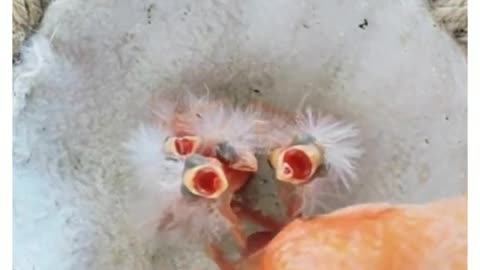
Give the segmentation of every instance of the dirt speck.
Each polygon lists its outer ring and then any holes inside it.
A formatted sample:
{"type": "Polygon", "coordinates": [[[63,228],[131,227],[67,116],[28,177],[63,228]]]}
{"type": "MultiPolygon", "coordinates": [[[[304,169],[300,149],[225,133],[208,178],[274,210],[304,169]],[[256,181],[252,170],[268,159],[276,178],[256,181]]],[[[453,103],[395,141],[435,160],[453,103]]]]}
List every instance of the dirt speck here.
{"type": "Polygon", "coordinates": [[[261,94],[261,90],[260,90],[256,88],[252,88],[251,91],[256,94],[259,95],[261,94]]]}
{"type": "Polygon", "coordinates": [[[153,5],[155,4],[151,4],[146,8],[147,16],[147,23],[150,24],[151,24],[152,16],[152,12],[155,6],[153,5]]]}
{"type": "Polygon", "coordinates": [[[369,24],[367,19],[365,18],[362,23],[358,25],[358,27],[364,30],[368,27],[369,24]]]}
{"type": "Polygon", "coordinates": [[[423,163],[423,164],[420,165],[417,171],[418,181],[421,183],[427,183],[430,178],[431,174],[431,170],[428,164],[423,163]]]}

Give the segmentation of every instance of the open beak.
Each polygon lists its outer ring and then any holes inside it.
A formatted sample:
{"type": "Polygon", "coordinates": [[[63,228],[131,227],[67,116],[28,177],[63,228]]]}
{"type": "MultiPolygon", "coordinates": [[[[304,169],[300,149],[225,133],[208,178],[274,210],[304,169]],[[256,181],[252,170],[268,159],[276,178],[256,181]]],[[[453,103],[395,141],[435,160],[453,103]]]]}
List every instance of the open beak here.
{"type": "Polygon", "coordinates": [[[194,154],[194,155],[188,157],[185,163],[185,169],[183,175],[183,184],[191,193],[204,198],[214,199],[219,197],[227,189],[229,185],[221,163],[216,158],[209,158],[194,154]]]}
{"type": "Polygon", "coordinates": [[[314,143],[310,143],[302,145],[296,145],[285,148],[280,148],[273,150],[269,156],[269,161],[274,169],[275,170],[276,178],[281,181],[288,182],[294,184],[304,184],[309,182],[317,170],[324,162],[324,157],[323,150],[314,143]]]}
{"type": "Polygon", "coordinates": [[[165,142],[165,151],[176,156],[188,156],[196,152],[200,145],[201,141],[202,140],[198,137],[194,136],[184,136],[180,137],[169,137],[165,142]]]}

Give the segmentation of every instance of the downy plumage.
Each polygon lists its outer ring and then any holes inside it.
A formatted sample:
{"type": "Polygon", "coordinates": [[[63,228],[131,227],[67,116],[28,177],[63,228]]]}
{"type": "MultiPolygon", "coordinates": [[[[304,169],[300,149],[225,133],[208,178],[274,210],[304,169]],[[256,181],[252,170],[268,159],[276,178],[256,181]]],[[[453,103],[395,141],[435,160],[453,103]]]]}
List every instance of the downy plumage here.
{"type": "Polygon", "coordinates": [[[330,115],[322,115],[308,107],[305,111],[299,111],[291,116],[268,110],[264,115],[265,122],[269,123],[268,133],[262,134],[269,156],[269,160],[279,184],[279,195],[287,209],[287,215],[291,217],[298,216],[308,216],[320,213],[324,209],[323,200],[327,185],[337,188],[343,186],[346,190],[356,178],[357,163],[363,152],[360,146],[359,131],[354,125],[341,121],[330,115]],[[268,118],[273,120],[268,122],[268,118]]]}
{"type": "Polygon", "coordinates": [[[145,214],[141,222],[144,230],[171,240],[172,243],[209,245],[217,243],[226,235],[231,234],[242,249],[245,244],[245,236],[240,225],[240,221],[230,204],[235,193],[242,188],[257,169],[257,161],[253,153],[259,146],[254,132],[258,117],[254,111],[237,108],[218,100],[211,99],[207,96],[198,97],[188,93],[179,99],[163,99],[155,102],[154,109],[153,125],[141,127],[133,136],[127,146],[130,152],[131,162],[135,169],[141,193],[137,211],[145,214]]]}

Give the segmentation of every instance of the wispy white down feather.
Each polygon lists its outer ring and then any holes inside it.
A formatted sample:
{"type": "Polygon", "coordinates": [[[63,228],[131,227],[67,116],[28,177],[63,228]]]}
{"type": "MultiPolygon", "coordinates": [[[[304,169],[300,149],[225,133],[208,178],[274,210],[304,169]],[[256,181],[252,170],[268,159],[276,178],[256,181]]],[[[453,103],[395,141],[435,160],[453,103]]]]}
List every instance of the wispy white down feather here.
{"type": "Polygon", "coordinates": [[[298,131],[294,119],[294,115],[287,111],[281,111],[277,108],[263,103],[253,104],[249,109],[258,117],[256,127],[256,131],[257,141],[261,144],[261,148],[266,151],[266,153],[275,148],[284,146],[289,144],[298,131]]]}
{"type": "Polygon", "coordinates": [[[197,134],[214,142],[220,142],[225,141],[237,148],[242,149],[248,149],[252,150],[260,146],[255,135],[256,125],[258,119],[252,111],[248,111],[237,108],[232,108],[222,105],[218,105],[211,109],[203,112],[202,119],[195,124],[194,129],[197,134]]]}
{"type": "Polygon", "coordinates": [[[260,121],[260,116],[259,112],[251,108],[242,108],[233,106],[230,102],[223,100],[218,100],[210,97],[208,93],[204,95],[196,95],[190,92],[186,91],[175,98],[165,99],[160,100],[155,106],[154,111],[156,118],[160,123],[167,124],[174,119],[177,112],[182,114],[182,121],[187,121],[181,124],[187,124],[188,131],[208,142],[214,143],[223,142],[228,142],[233,146],[240,149],[253,150],[262,146],[255,133],[260,121]]]}
{"type": "Polygon", "coordinates": [[[312,112],[311,108],[307,108],[304,114],[298,118],[298,127],[301,131],[309,134],[315,138],[318,145],[323,146],[325,153],[325,159],[328,171],[328,179],[334,181],[339,181],[348,188],[350,181],[356,180],[356,169],[357,163],[363,152],[360,147],[359,132],[357,128],[353,125],[336,120],[333,116],[327,115],[316,114],[312,112]]]}
{"type": "Polygon", "coordinates": [[[237,149],[252,150],[261,146],[256,134],[256,130],[260,117],[259,113],[253,109],[237,107],[226,101],[211,99],[208,95],[200,96],[190,94],[185,97],[186,105],[196,119],[192,123],[192,130],[199,136],[210,142],[227,142],[237,149]]]}
{"type": "Polygon", "coordinates": [[[156,121],[157,122],[163,126],[167,126],[170,122],[175,116],[175,113],[178,105],[176,101],[171,99],[165,99],[167,98],[160,100],[153,106],[153,114],[156,121]]]}
{"type": "Polygon", "coordinates": [[[165,155],[162,149],[163,142],[166,137],[166,132],[157,128],[142,126],[135,133],[126,146],[130,153],[130,160],[135,170],[135,179],[138,183],[138,194],[132,204],[133,217],[141,235],[148,241],[149,246],[166,245],[182,246],[196,244],[202,245],[207,240],[217,239],[226,233],[228,226],[225,220],[214,207],[213,202],[200,198],[196,200],[184,197],[181,191],[182,182],[181,180],[184,163],[182,159],[174,159],[165,155]]]}

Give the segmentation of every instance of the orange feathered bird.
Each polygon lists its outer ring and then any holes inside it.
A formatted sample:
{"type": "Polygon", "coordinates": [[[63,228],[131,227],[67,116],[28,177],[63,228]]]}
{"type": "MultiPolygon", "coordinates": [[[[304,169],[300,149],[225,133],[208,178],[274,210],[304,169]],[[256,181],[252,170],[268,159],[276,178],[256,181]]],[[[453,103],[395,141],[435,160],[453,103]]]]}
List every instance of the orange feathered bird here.
{"type": "Polygon", "coordinates": [[[230,263],[218,253],[216,258],[221,270],[371,270],[460,270],[467,269],[467,196],[461,196],[422,205],[396,205],[376,203],[359,205],[338,210],[329,214],[307,219],[297,219],[289,224],[275,236],[265,232],[252,235],[249,242],[251,247],[259,250],[235,263],[230,263]]]}

